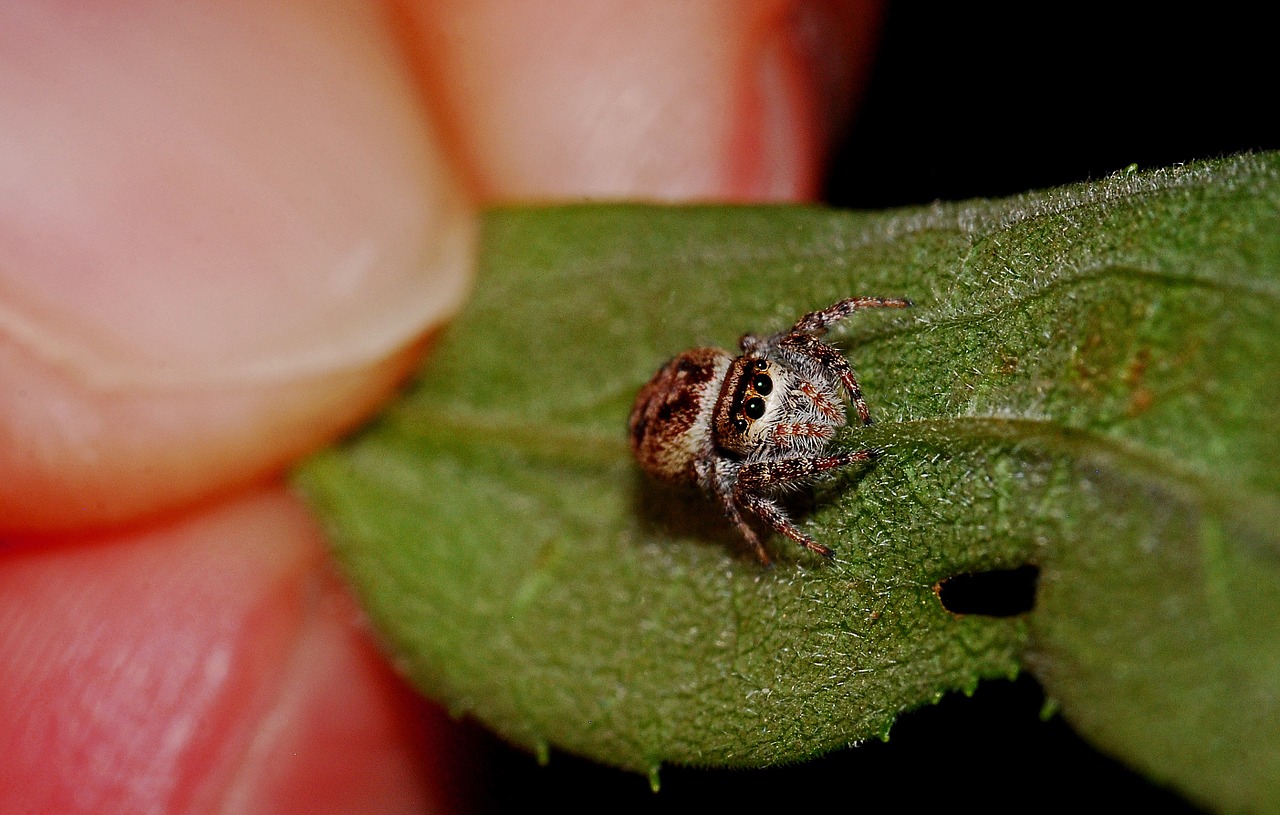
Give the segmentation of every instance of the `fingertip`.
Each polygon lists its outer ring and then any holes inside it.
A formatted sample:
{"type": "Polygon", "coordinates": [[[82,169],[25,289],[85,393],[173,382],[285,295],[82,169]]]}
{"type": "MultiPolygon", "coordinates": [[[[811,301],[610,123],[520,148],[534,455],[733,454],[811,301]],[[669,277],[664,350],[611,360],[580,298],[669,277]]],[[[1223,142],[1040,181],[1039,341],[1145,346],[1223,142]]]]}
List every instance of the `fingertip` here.
{"type": "Polygon", "coordinates": [[[878,0],[832,0],[824,2],[794,2],[773,4],[762,12],[755,36],[746,49],[728,152],[727,197],[734,200],[753,201],[813,200],[819,193],[827,155],[851,112],[868,70],[879,19],[878,0]]]}
{"type": "Polygon", "coordinates": [[[303,455],[361,421],[399,387],[416,365],[418,346],[412,346],[368,366],[298,380],[219,387],[100,389],[0,342],[0,435],[8,440],[0,448],[0,473],[4,473],[4,489],[0,490],[0,533],[53,535],[136,523],[216,500],[280,472],[303,455]]]}
{"type": "Polygon", "coordinates": [[[389,27],[376,7],[363,4],[174,4],[145,0],[128,4],[5,4],[0,10],[0,310],[0,474],[0,530],[55,532],[132,522],[221,496],[274,473],[366,415],[403,380],[420,337],[459,308],[469,284],[476,214],[427,115],[389,27]]]}
{"type": "Polygon", "coordinates": [[[367,5],[230,4],[176,6],[151,0],[129,5],[15,4],[0,12],[8,46],[0,50],[1,74],[27,78],[0,84],[5,158],[0,163],[0,332],[32,354],[103,387],[212,385],[311,376],[365,364],[396,349],[457,309],[467,287],[475,218],[383,18],[367,5]]]}
{"type": "Polygon", "coordinates": [[[828,139],[845,105],[827,96],[848,95],[865,69],[876,18],[874,2],[789,2],[785,0],[697,3],[663,0],[641,4],[584,2],[539,3],[453,2],[413,4],[425,84],[442,113],[441,121],[481,197],[490,200],[627,197],[666,200],[791,200],[814,195],[828,139]]]}
{"type": "Polygon", "coordinates": [[[90,539],[68,539],[40,547],[12,547],[0,553],[0,688],[0,787],[3,812],[391,812],[445,808],[456,780],[447,761],[453,735],[442,713],[421,707],[369,646],[362,622],[326,567],[317,527],[297,500],[281,489],[260,490],[183,520],[90,539]]]}

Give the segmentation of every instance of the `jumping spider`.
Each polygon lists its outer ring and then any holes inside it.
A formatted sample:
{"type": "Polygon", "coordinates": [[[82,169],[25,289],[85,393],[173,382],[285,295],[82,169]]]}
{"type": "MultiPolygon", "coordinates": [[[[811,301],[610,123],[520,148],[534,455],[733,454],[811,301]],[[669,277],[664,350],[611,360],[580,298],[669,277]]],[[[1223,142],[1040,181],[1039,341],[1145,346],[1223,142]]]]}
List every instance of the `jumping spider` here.
{"type": "Polygon", "coordinates": [[[913,305],[906,299],[855,296],[801,317],[789,330],[763,338],[748,333],[738,342],[743,355],[735,357],[721,348],[694,348],[670,360],[638,393],[629,422],[631,446],[639,464],[650,476],[673,482],[694,483],[717,502],[766,565],[771,561],[760,537],[743,517],[744,510],[805,548],[830,559],[834,552],[798,530],[772,496],[803,485],[821,474],[875,457],[871,450],[824,454],[839,428],[848,424],[844,399],[851,401],[863,426],[872,420],[851,366],[839,351],[818,339],[833,324],[864,308],[901,308],[913,305]]]}

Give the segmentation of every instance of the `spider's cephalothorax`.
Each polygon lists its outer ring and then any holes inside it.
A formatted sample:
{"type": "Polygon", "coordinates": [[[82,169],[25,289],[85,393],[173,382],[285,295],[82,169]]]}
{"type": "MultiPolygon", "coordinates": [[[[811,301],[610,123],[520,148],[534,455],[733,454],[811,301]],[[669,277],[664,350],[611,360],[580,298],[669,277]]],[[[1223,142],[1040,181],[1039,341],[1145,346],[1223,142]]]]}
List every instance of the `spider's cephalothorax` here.
{"type": "Polygon", "coordinates": [[[862,308],[911,306],[905,299],[859,297],[846,299],[800,318],[789,330],[764,338],[748,334],[740,339],[740,357],[718,348],[694,348],[670,360],[639,392],[630,419],[631,446],[640,466],[651,475],[668,481],[694,483],[717,501],[765,564],[771,561],[757,532],[744,520],[744,511],[810,550],[830,558],[833,551],[798,530],[774,499],[777,493],[805,484],[822,473],[874,457],[870,450],[825,454],[838,429],[847,424],[845,398],[852,402],[864,426],[872,420],[851,366],[839,351],[818,339],[833,324],[862,308]]]}

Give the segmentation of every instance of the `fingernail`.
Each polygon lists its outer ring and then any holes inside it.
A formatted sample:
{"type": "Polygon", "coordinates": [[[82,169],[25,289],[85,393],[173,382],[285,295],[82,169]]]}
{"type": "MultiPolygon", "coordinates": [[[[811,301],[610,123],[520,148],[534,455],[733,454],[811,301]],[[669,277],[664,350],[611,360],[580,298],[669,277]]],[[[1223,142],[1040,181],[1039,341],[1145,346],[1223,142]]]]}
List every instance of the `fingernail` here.
{"type": "Polygon", "coordinates": [[[452,312],[466,291],[475,219],[423,115],[377,13],[353,5],[338,13],[300,5],[173,6],[146,2],[126,13],[110,5],[8,4],[0,12],[6,46],[0,50],[0,335],[94,385],[176,385],[279,380],[342,370],[385,356],[452,312]]]}

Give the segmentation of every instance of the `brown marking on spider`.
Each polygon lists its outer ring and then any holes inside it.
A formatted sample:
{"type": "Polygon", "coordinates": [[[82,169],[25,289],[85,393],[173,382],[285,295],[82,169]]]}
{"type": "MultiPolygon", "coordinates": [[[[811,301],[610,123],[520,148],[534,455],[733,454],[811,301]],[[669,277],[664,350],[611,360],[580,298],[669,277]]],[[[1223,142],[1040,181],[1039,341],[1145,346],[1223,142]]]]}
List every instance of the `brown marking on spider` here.
{"type": "Polygon", "coordinates": [[[863,426],[871,423],[870,413],[853,370],[840,351],[820,340],[830,326],[862,308],[905,308],[913,304],[901,298],[854,297],[802,316],[790,329],[763,338],[750,334],[741,337],[739,357],[719,348],[694,348],[669,361],[638,394],[629,423],[631,446],[639,464],[650,476],[669,481],[695,484],[718,503],[765,565],[772,561],[759,535],[743,516],[748,514],[809,550],[829,558],[834,553],[799,530],[775,501],[778,494],[807,484],[827,472],[875,458],[871,449],[831,454],[826,451],[838,429],[849,422],[843,400],[851,401],[863,426]]]}
{"type": "Polygon", "coordinates": [[[841,419],[844,415],[844,408],[842,403],[830,401],[821,393],[817,390],[813,384],[806,381],[801,383],[799,388],[804,395],[812,401],[817,409],[828,419],[841,419]]]}

